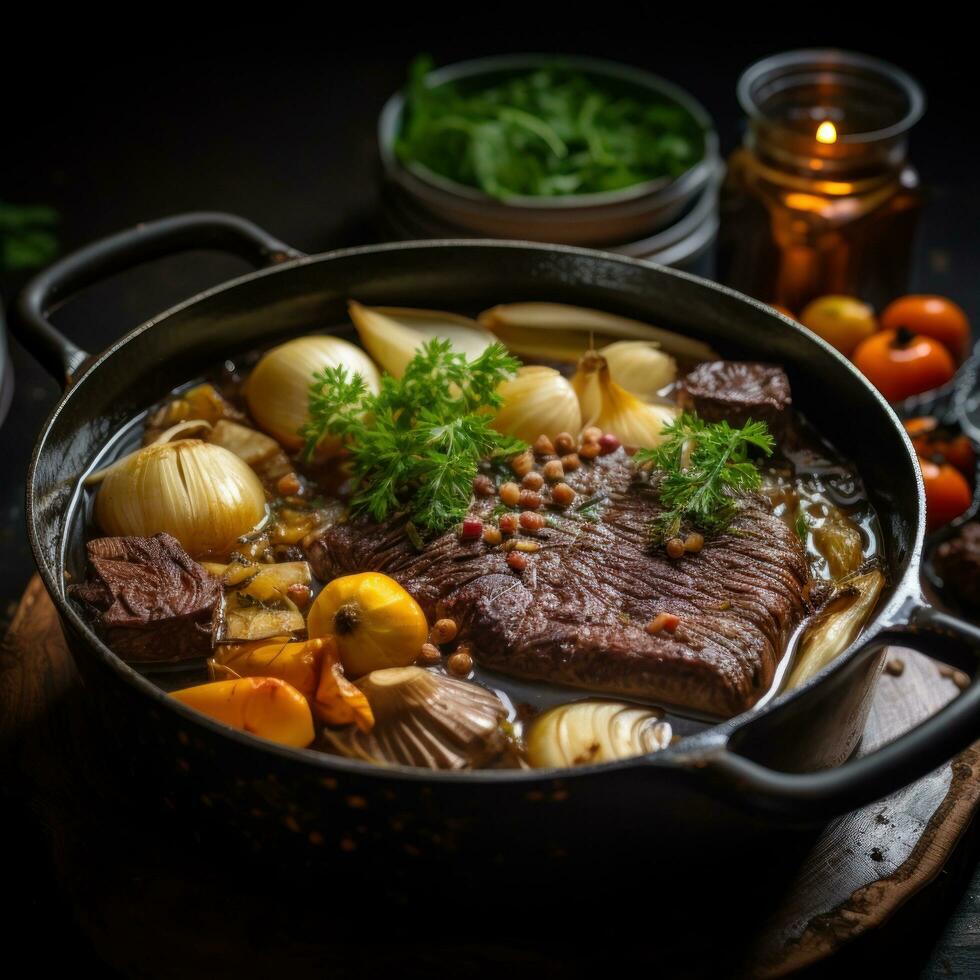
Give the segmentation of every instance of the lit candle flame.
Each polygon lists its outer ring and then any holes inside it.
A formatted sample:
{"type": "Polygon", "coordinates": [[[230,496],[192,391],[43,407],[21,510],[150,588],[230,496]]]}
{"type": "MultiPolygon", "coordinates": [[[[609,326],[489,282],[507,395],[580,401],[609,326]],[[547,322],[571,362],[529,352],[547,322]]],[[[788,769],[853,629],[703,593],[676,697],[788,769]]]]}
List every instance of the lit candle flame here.
{"type": "Polygon", "coordinates": [[[831,121],[827,120],[819,125],[816,131],[816,141],[826,144],[834,144],[837,140],[837,129],[831,121]]]}

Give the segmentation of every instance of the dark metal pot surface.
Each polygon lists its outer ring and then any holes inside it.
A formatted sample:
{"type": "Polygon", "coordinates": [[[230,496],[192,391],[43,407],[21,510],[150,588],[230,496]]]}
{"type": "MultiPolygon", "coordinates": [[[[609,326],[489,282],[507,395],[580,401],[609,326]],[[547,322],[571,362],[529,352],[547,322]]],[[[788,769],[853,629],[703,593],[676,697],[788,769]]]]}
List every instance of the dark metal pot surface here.
{"type": "Polygon", "coordinates": [[[872,801],[927,773],[980,736],[980,686],[975,682],[939,713],[893,743],[858,760],[850,758],[861,736],[886,645],[899,643],[962,665],[980,651],[980,631],[929,607],[921,596],[918,575],[924,515],[923,488],[910,442],[890,407],[846,359],[809,332],[760,303],[696,277],[618,256],[574,248],[511,242],[445,241],[368,246],[305,258],[239,217],[203,213],[168,218],[98,242],[62,260],[34,280],[21,295],[13,325],[19,337],[67,387],[37,442],[27,486],[28,526],[38,568],[59,612],[72,650],[127,765],[202,820],[210,816],[263,849],[295,849],[306,859],[359,860],[383,851],[451,860],[465,852],[490,854],[501,867],[519,854],[596,856],[605,849],[625,850],[667,832],[677,841],[698,841],[724,827],[726,835],[816,822],[872,801]],[[171,699],[108,650],[65,594],[66,575],[84,574],[82,475],[117,445],[120,432],[169,391],[229,356],[345,322],[348,296],[369,304],[476,310],[501,302],[548,300],[605,309],[701,337],[726,355],[766,359],[786,366],[797,405],[829,440],[857,464],[881,521],[889,583],[874,619],[855,645],[804,686],[648,757],[566,771],[483,771],[452,773],[377,767],[322,754],[283,748],[213,722],[171,699]],[[112,272],[174,251],[209,247],[230,249],[268,267],[202,293],[136,328],[101,354],[89,356],[60,334],[46,318],[53,305],[112,272]],[[614,826],[617,833],[596,835],[596,826],[614,826]]]}

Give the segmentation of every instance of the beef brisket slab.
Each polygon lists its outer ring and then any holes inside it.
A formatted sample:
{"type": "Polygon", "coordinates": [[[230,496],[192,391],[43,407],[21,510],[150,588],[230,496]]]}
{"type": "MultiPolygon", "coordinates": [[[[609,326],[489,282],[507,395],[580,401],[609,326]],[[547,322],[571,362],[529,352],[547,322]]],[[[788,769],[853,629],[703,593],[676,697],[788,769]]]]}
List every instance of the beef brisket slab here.
{"type": "Polygon", "coordinates": [[[90,578],[83,584],[69,587],[69,595],[86,606],[114,652],[130,662],[179,661],[208,655],[211,647],[211,621],[214,608],[222,592],[221,582],[190,558],[173,536],[163,533],[150,537],[113,537],[93,539],[86,543],[90,578]]]}
{"type": "Polygon", "coordinates": [[[733,425],[743,426],[749,419],[766,422],[774,433],[780,433],[787,424],[791,402],[791,391],[789,381],[784,371],[776,365],[754,362],[730,361],[714,361],[700,364],[681,380],[678,386],[677,402],[688,411],[692,411],[708,422],[727,421],[733,425]]]}
{"type": "MultiPolygon", "coordinates": [[[[717,716],[730,716],[751,706],[770,686],[790,632],[806,613],[804,591],[810,576],[800,540],[760,496],[749,496],[727,532],[707,540],[702,551],[674,560],[648,544],[647,526],[660,510],[655,489],[634,468],[625,452],[618,450],[566,475],[579,496],[568,512],[549,511],[549,524],[537,536],[541,546],[521,573],[509,569],[504,550],[448,532],[417,551],[406,536],[399,520],[378,524],[356,519],[330,527],[310,547],[309,558],[320,579],[373,569],[394,577],[419,601],[430,621],[445,616],[457,621],[462,639],[482,666],[507,674],[651,700],[717,716]],[[680,618],[676,632],[649,633],[645,628],[662,611],[680,618]]],[[[476,500],[472,513],[488,518],[497,498],[476,500]]]]}

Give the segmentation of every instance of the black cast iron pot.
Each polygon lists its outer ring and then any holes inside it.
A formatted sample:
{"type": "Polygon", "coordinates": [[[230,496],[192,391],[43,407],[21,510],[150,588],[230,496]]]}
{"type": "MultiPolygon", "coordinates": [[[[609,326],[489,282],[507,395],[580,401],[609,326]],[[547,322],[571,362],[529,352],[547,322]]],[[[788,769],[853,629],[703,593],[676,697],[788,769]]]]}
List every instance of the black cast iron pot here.
{"type": "Polygon", "coordinates": [[[626,258],[573,248],[501,242],[442,241],[361,247],[306,258],[240,218],[204,212],[166,219],[100,241],[57,263],[31,283],[20,299],[14,323],[18,336],[67,387],[38,439],[27,487],[27,516],[35,558],[94,703],[120,745],[119,759],[196,822],[212,820],[278,855],[287,845],[306,859],[359,860],[385,852],[431,860],[478,853],[505,867],[519,855],[546,859],[630,853],[658,838],[672,845],[723,838],[729,846],[738,833],[818,822],[881,797],[932,770],[980,736],[980,686],[976,682],[930,720],[870,755],[854,759],[887,644],[901,644],[972,668],[980,645],[980,631],[929,607],[921,597],[918,574],[924,514],[923,488],[911,445],[894,413],[848,361],[822,341],[772,309],[710,282],[626,258]],[[78,479],[105,455],[107,443],[157,400],[227,357],[345,322],[348,296],[369,304],[472,310],[519,300],[548,300],[609,310],[699,337],[726,355],[778,361],[790,375],[795,403],[836,447],[858,465],[882,525],[889,584],[874,619],[854,646],[800,689],[688,738],[653,756],[566,771],[486,771],[451,773],[379,768],[309,751],[290,750],[216,724],[177,703],[110,652],[65,595],[66,575],[83,576],[84,499],[78,479]],[[110,273],[177,250],[211,247],[232,250],[266,267],[199,295],[141,325],[100,355],[88,355],[59,333],[46,318],[53,305],[110,273]]]}

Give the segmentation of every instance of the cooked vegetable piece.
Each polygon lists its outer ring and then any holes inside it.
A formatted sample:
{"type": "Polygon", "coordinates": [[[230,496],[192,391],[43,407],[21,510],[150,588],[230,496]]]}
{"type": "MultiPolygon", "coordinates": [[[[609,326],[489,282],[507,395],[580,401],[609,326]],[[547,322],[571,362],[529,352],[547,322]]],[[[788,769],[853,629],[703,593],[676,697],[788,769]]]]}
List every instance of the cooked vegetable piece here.
{"type": "Polygon", "coordinates": [[[718,356],[707,344],[681,334],[635,320],[601,311],[569,305],[543,302],[526,302],[496,306],[480,314],[477,321],[496,335],[512,351],[518,354],[543,360],[576,363],[588,352],[622,340],[641,340],[657,343],[667,353],[691,362],[714,360],[718,356]]]}
{"type": "Polygon", "coordinates": [[[213,427],[208,436],[208,442],[218,445],[230,451],[250,465],[254,467],[282,452],[280,444],[270,437],[252,428],[227,420],[220,420],[213,427]]]}
{"type": "Polygon", "coordinates": [[[160,430],[164,430],[179,422],[190,420],[203,420],[215,426],[219,421],[227,419],[239,422],[244,420],[244,416],[227,401],[211,383],[204,383],[193,387],[166,403],[151,416],[147,422],[146,437],[148,442],[160,430]]]}
{"type": "Polygon", "coordinates": [[[172,692],[172,697],[207,716],[230,726],[291,747],[304,748],[314,740],[314,731],[311,709],[305,697],[287,682],[277,678],[244,677],[236,679],[212,682],[172,692]]]}
{"type": "Polygon", "coordinates": [[[495,341],[493,335],[475,321],[455,314],[429,310],[383,307],[366,307],[352,300],[348,304],[349,313],[364,346],[382,369],[396,378],[402,377],[408,364],[429,339],[437,338],[450,341],[453,349],[471,359],[477,357],[495,341]]]}
{"type": "Polygon", "coordinates": [[[234,677],[275,677],[287,682],[310,700],[315,696],[326,644],[321,640],[291,642],[288,636],[251,642],[222,644],[216,646],[213,656],[214,663],[233,672],[234,677]]]}
{"type": "Polygon", "coordinates": [[[505,706],[495,695],[478,685],[413,666],[372,671],[356,685],[365,694],[374,714],[374,727],[368,732],[351,727],[338,731],[325,731],[325,737],[334,749],[344,755],[380,764],[412,765],[432,769],[465,769],[487,764],[499,756],[508,744],[500,725],[508,715],[505,706]]]}
{"type": "Polygon", "coordinates": [[[864,559],[863,550],[863,543],[860,531],[843,513],[835,509],[832,516],[822,521],[812,532],[813,540],[817,549],[827,562],[828,568],[834,579],[841,579],[857,571],[864,559]]]}
{"type": "Polygon", "coordinates": [[[331,637],[335,640],[345,669],[350,676],[357,678],[371,671],[387,667],[406,666],[415,662],[428,635],[426,618],[418,604],[396,581],[382,574],[369,572],[335,578],[324,587],[313,604],[308,619],[308,629],[310,637],[331,637]]]}
{"type": "Polygon", "coordinates": [[[335,639],[329,636],[321,641],[325,648],[318,685],[314,698],[314,709],[318,717],[327,724],[337,726],[354,724],[360,732],[370,732],[374,725],[374,717],[372,708],[364,692],[346,677],[335,639]]]}
{"type": "Polygon", "coordinates": [[[173,536],[159,534],[152,537],[117,537],[92,539],[86,543],[90,577],[85,584],[68,586],[69,595],[89,607],[112,649],[125,660],[138,663],[178,661],[206,656],[211,649],[211,624],[213,612],[222,592],[219,580],[190,558],[173,536]]]}
{"type": "Polygon", "coordinates": [[[793,668],[787,681],[787,689],[793,689],[800,686],[830,663],[852,643],[871,616],[884,584],[884,577],[880,571],[873,570],[848,580],[842,593],[824,608],[802,638],[793,668]]]}
{"type": "Polygon", "coordinates": [[[110,534],[144,536],[162,532],[170,534],[194,557],[225,553],[239,537],[255,528],[266,516],[266,496],[259,479],[248,465],[227,449],[194,439],[181,439],[176,441],[150,445],[109,467],[102,475],[94,510],[97,524],[110,534]]]}
{"type": "Polygon", "coordinates": [[[554,707],[535,718],[530,727],[527,740],[528,757],[532,766],[539,768],[566,767],[611,761],[654,752],[669,746],[672,734],[670,725],[655,710],[614,701],[586,700],[554,707]]]}
{"type": "Polygon", "coordinates": [[[286,635],[293,636],[300,634],[306,629],[303,614],[288,600],[277,607],[266,606],[246,593],[231,592],[224,597],[221,620],[221,627],[216,638],[219,642],[262,640],[286,635]]]}

